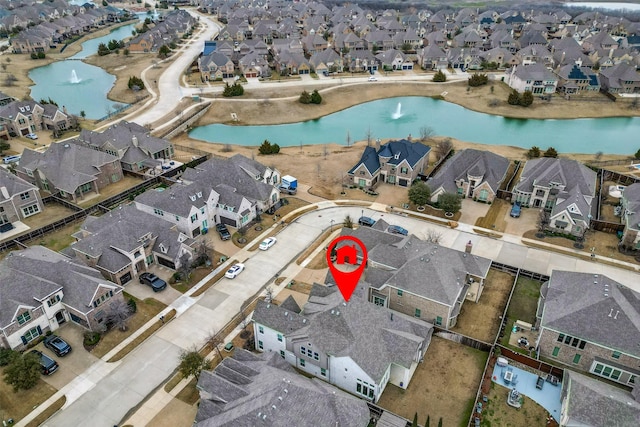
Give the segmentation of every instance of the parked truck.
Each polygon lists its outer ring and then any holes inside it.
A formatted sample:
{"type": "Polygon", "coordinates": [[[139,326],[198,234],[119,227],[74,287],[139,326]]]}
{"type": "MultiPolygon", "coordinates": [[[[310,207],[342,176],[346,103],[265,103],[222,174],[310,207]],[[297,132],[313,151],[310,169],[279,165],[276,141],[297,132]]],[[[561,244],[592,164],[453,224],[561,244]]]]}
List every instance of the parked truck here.
{"type": "Polygon", "coordinates": [[[292,176],[287,175],[282,177],[281,184],[278,190],[282,193],[286,193],[290,195],[295,195],[297,192],[297,187],[298,183],[296,178],[292,176]]]}

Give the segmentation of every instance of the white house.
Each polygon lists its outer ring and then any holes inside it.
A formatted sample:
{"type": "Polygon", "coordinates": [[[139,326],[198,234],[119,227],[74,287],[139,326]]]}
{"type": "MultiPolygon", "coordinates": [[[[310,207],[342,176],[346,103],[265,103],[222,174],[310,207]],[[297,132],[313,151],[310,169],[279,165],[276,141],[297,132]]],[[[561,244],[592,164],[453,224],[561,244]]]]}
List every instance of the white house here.
{"type": "Polygon", "coordinates": [[[315,284],[302,314],[291,296],[280,305],[263,301],[259,301],[253,316],[256,349],[265,352],[278,352],[281,357],[297,368],[339,387],[344,390],[372,401],[378,400],[389,382],[401,388],[406,389],[431,340],[433,325],[367,302],[363,288],[357,289],[347,304],[336,288],[315,284]]]}

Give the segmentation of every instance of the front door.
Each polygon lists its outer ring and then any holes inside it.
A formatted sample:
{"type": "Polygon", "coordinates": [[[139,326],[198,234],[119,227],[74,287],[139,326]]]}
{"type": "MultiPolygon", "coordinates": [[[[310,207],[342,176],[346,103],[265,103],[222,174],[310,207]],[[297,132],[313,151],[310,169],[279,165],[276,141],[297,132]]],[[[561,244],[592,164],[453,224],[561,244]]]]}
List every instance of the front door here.
{"type": "Polygon", "coordinates": [[[58,311],[55,316],[57,322],[59,326],[60,325],[64,324],[66,321],[66,319],[62,310],[58,311]]]}

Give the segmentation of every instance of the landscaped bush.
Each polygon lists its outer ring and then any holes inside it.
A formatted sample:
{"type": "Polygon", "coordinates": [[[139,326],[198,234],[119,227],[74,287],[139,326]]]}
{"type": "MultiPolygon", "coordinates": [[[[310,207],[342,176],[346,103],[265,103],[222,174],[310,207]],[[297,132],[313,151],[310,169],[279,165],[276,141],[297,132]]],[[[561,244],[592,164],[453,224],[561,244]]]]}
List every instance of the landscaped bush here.
{"type": "Polygon", "coordinates": [[[278,154],[280,150],[280,146],[277,144],[271,144],[269,140],[265,140],[259,148],[259,153],[264,155],[277,154],[278,154]]]}
{"type": "Polygon", "coordinates": [[[19,353],[11,349],[5,348],[0,348],[0,366],[7,366],[15,357],[19,355],[19,353]]]}
{"type": "Polygon", "coordinates": [[[87,331],[89,332],[85,332],[83,342],[84,346],[88,347],[92,347],[96,345],[99,341],[101,337],[101,333],[95,332],[87,331]]]}
{"type": "Polygon", "coordinates": [[[136,302],[133,298],[129,298],[128,302],[127,300],[127,305],[129,306],[131,313],[135,313],[137,310],[137,306],[136,302]]]}
{"type": "Polygon", "coordinates": [[[143,90],[145,87],[143,80],[140,78],[135,76],[131,76],[128,82],[128,88],[131,89],[135,91],[143,90]]]}
{"type": "Polygon", "coordinates": [[[303,104],[310,104],[311,102],[311,94],[305,90],[305,91],[302,92],[299,98],[299,102],[303,104]]]}
{"type": "Polygon", "coordinates": [[[474,73],[468,80],[468,85],[472,87],[478,87],[476,86],[486,85],[488,82],[488,78],[487,74],[481,73],[474,73]]]}
{"type": "Polygon", "coordinates": [[[432,80],[434,82],[445,82],[446,80],[446,76],[441,69],[437,71],[432,80]]]}
{"type": "Polygon", "coordinates": [[[223,91],[223,96],[225,97],[229,97],[240,96],[244,94],[244,89],[242,85],[237,82],[236,81],[233,85],[229,85],[227,82],[223,91]]]}

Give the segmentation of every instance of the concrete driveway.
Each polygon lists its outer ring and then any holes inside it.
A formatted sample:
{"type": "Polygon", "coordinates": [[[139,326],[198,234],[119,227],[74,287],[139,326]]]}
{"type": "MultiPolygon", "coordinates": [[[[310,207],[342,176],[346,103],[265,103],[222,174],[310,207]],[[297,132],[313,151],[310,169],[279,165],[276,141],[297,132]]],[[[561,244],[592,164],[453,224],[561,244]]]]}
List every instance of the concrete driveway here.
{"type": "Polygon", "coordinates": [[[59,365],[59,369],[52,375],[42,377],[44,381],[57,389],[61,388],[77,377],[81,375],[90,367],[101,360],[84,349],[83,344],[83,337],[86,330],[78,325],[71,323],[67,323],[54,333],[61,337],[72,347],[72,351],[63,357],[58,357],[50,350],[45,347],[43,343],[38,344],[36,348],[53,358],[59,365]]]}
{"type": "Polygon", "coordinates": [[[510,217],[510,208],[506,213],[504,218],[506,225],[505,233],[522,236],[527,231],[537,229],[537,223],[540,212],[538,208],[522,208],[520,218],[514,218],[510,217]]]}
{"type": "Polygon", "coordinates": [[[476,202],[469,198],[463,198],[461,205],[461,216],[458,222],[473,225],[475,224],[478,218],[486,216],[487,213],[491,206],[490,204],[476,202]]]}

